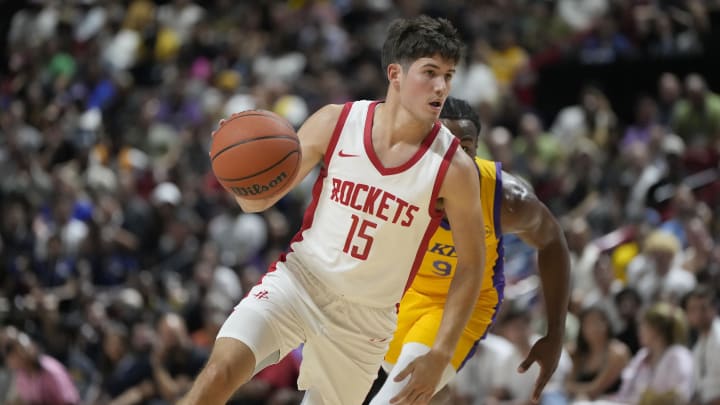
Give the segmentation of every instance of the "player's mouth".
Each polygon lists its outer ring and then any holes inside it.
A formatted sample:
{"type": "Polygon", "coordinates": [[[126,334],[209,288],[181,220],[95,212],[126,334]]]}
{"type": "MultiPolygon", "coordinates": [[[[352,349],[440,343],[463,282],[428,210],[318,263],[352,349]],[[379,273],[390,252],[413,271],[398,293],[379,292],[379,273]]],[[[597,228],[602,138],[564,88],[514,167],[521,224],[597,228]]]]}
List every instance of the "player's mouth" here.
{"type": "Polygon", "coordinates": [[[430,107],[435,111],[439,113],[442,109],[443,104],[442,101],[433,101],[429,103],[430,107]]]}

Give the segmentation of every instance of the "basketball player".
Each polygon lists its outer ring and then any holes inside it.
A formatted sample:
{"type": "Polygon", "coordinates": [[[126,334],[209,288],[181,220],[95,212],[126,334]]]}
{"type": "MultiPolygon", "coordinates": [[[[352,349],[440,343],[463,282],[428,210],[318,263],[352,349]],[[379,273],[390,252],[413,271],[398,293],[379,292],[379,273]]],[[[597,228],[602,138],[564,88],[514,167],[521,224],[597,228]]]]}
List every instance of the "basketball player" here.
{"type": "MultiPolygon", "coordinates": [[[[569,254],[561,228],[551,213],[537,198],[528,186],[517,178],[501,170],[500,164],[475,157],[480,173],[480,199],[482,203],[485,226],[484,235],[487,257],[480,295],[449,364],[443,374],[437,390],[443,388],[473,353],[478,341],[484,337],[495,316],[503,297],[503,250],[502,233],[515,233],[525,242],[538,249],[539,270],[544,294],[548,324],[547,335],[536,343],[519,369],[524,372],[535,360],[540,364],[541,371],[534,389],[533,400],[537,401],[543,388],[554,372],[561,354],[569,290],[569,254]]],[[[390,371],[387,379],[370,405],[387,404],[393,397],[402,400],[407,399],[406,377],[414,360],[429,350],[433,345],[443,313],[449,286],[456,267],[455,247],[449,224],[444,220],[431,239],[417,275],[401,301],[398,325],[383,367],[390,371]]],[[[470,105],[462,100],[448,97],[441,113],[442,123],[458,137],[465,152],[474,158],[480,127],[479,118],[470,105]]]]}
{"type": "MultiPolygon", "coordinates": [[[[469,156],[458,151],[460,142],[438,121],[463,46],[454,28],[447,20],[423,17],[392,22],[381,55],[389,83],[385,102],[358,101],[344,105],[327,105],[311,116],[298,131],[303,155],[295,185],[318,163],[323,163],[301,230],[290,243],[289,251],[273,264],[267,274],[236,307],[221,328],[209,360],[182,404],[224,404],[234,391],[259,370],[277,361],[304,342],[298,387],[306,391],[303,404],[356,405],[363,401],[383,360],[397,323],[397,305],[417,270],[427,243],[445,214],[452,225],[458,264],[434,345],[415,362],[404,403],[422,404],[429,402],[477,300],[484,267],[485,245],[476,236],[484,231],[477,167],[469,156]]],[[[256,201],[235,197],[244,211],[263,211],[282,197],[256,201]]]]}

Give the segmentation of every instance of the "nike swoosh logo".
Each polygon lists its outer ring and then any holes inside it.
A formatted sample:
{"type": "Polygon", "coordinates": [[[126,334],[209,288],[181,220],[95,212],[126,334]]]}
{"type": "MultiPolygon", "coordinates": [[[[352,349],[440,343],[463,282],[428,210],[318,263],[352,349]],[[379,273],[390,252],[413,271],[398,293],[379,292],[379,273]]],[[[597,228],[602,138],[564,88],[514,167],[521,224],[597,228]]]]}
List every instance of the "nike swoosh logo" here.
{"type": "Polygon", "coordinates": [[[341,157],[357,157],[360,155],[354,154],[348,154],[346,153],[342,150],[341,150],[338,152],[338,156],[341,157]]]}

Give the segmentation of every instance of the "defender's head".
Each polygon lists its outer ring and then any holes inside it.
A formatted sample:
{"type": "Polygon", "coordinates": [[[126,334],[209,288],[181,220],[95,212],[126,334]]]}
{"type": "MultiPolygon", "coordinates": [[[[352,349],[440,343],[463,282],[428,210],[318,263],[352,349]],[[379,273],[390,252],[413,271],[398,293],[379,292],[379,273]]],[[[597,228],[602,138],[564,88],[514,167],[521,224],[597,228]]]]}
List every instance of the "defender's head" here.
{"type": "Polygon", "coordinates": [[[444,105],[440,115],[441,122],[461,141],[461,146],[466,153],[472,157],[475,156],[478,145],[478,139],[481,128],[480,120],[478,115],[474,109],[466,101],[452,97],[448,97],[444,105]]]}

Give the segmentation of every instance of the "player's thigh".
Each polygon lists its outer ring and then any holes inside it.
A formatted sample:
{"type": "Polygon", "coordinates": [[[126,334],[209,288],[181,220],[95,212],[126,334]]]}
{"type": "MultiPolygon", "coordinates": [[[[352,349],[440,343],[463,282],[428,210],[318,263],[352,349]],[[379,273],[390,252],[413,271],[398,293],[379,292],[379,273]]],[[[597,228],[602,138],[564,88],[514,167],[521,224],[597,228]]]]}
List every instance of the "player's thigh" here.
{"type": "Polygon", "coordinates": [[[260,284],[254,286],[246,297],[238,304],[222,326],[218,334],[218,338],[230,338],[241,342],[251,350],[254,360],[254,374],[263,368],[276,362],[298,346],[304,339],[304,332],[305,326],[302,318],[297,313],[298,306],[304,305],[293,290],[298,287],[287,276],[273,272],[265,276],[260,284]]]}
{"type": "Polygon", "coordinates": [[[378,370],[387,351],[397,320],[394,308],[377,309],[367,308],[340,300],[331,307],[324,308],[327,315],[324,331],[309,337],[303,349],[303,356],[298,383],[301,389],[307,389],[309,395],[322,398],[326,404],[361,404],[377,375],[378,370]]]}
{"type": "Polygon", "coordinates": [[[422,343],[431,346],[441,319],[444,302],[435,300],[416,292],[411,289],[406,294],[401,302],[398,317],[398,322],[397,329],[391,342],[382,367],[388,372],[396,363],[405,343],[412,342],[422,343]]]}
{"type": "Polygon", "coordinates": [[[427,307],[420,317],[418,317],[414,323],[409,329],[406,335],[403,344],[413,343],[419,343],[429,347],[433,346],[443,315],[443,306],[434,306],[432,307],[427,307]]]}
{"type": "Polygon", "coordinates": [[[303,355],[298,382],[299,389],[305,389],[309,400],[303,403],[314,405],[326,404],[355,405],[362,403],[377,376],[378,370],[388,346],[387,342],[372,342],[366,341],[362,345],[357,342],[350,342],[328,338],[324,336],[317,336],[308,340],[303,348],[303,355]]]}

